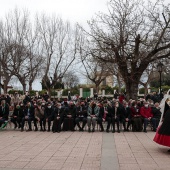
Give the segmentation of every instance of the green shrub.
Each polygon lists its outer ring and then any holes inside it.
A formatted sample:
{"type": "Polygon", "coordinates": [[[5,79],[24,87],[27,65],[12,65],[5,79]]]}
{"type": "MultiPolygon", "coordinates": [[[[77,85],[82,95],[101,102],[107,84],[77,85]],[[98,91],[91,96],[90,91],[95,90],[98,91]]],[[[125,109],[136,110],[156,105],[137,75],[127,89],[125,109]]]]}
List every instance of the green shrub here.
{"type": "Polygon", "coordinates": [[[140,88],[139,90],[139,94],[144,94],[145,92],[145,88],[140,88]]]}

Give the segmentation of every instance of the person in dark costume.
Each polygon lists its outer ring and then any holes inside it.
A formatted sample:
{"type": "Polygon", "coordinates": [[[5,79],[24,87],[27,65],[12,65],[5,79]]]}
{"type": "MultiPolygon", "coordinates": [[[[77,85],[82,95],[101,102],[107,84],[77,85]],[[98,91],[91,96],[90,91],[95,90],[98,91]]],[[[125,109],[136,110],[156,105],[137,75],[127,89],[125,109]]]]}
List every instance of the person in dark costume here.
{"type": "MultiPolygon", "coordinates": [[[[153,140],[154,141],[159,144],[161,145],[170,147],[170,100],[168,99],[165,103],[165,108],[163,117],[163,121],[161,125],[159,126],[161,127],[158,127],[157,131],[153,140]]],[[[170,152],[170,149],[167,151],[170,152]]]]}
{"type": "Polygon", "coordinates": [[[60,103],[57,103],[54,107],[54,117],[53,126],[52,130],[53,128],[53,133],[57,132],[58,133],[62,132],[61,131],[61,125],[63,122],[64,107],[62,107],[60,103]]]}
{"type": "Polygon", "coordinates": [[[74,131],[75,122],[76,108],[73,102],[72,101],[70,102],[68,107],[66,106],[65,105],[64,114],[64,118],[63,127],[63,131],[67,131],[69,130],[74,131]]]}

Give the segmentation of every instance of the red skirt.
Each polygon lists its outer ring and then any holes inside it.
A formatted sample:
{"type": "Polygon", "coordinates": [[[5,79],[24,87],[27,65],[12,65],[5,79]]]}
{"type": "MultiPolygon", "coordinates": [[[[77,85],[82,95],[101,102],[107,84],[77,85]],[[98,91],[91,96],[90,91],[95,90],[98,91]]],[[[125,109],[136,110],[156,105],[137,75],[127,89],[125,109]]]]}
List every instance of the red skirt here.
{"type": "Polygon", "coordinates": [[[170,136],[168,135],[162,135],[158,133],[159,129],[160,128],[158,128],[154,138],[153,141],[154,141],[159,144],[161,145],[170,147],[170,136]]]}

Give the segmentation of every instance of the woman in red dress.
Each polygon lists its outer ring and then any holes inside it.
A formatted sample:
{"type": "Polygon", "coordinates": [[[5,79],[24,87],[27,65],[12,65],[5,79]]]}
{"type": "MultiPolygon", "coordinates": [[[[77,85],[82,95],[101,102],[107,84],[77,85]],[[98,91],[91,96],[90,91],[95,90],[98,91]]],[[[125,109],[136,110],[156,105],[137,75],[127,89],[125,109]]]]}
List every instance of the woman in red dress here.
{"type": "MultiPolygon", "coordinates": [[[[158,128],[155,136],[153,140],[157,143],[161,145],[170,147],[170,102],[169,100],[165,102],[165,107],[164,112],[163,121],[162,125],[158,128]]],[[[170,150],[167,151],[170,152],[170,150]]]]}

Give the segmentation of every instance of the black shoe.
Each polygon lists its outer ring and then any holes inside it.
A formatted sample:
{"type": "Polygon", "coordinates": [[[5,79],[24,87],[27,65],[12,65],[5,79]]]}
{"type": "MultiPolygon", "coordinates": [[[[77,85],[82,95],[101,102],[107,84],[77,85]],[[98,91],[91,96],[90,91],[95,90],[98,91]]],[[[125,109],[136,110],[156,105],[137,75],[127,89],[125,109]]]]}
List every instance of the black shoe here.
{"type": "Polygon", "coordinates": [[[84,130],[82,127],[81,129],[82,133],[84,130]]]}
{"type": "Polygon", "coordinates": [[[106,132],[109,133],[109,129],[107,129],[106,132]]]}
{"type": "Polygon", "coordinates": [[[79,129],[80,133],[82,130],[80,127],[79,129]]]}
{"type": "Polygon", "coordinates": [[[104,130],[105,129],[101,129],[100,132],[103,132],[104,130]]]}
{"type": "Polygon", "coordinates": [[[89,127],[88,132],[91,132],[91,129],[89,127]]]}
{"type": "Polygon", "coordinates": [[[28,130],[25,131],[27,132],[32,131],[32,129],[28,129],[28,130]]]}
{"type": "Polygon", "coordinates": [[[41,127],[40,131],[42,132],[43,130],[41,127]]]}
{"type": "Polygon", "coordinates": [[[48,129],[48,132],[50,132],[50,129],[48,129]]]}
{"type": "Polygon", "coordinates": [[[143,132],[147,133],[146,129],[144,129],[143,132]]]}
{"type": "Polygon", "coordinates": [[[112,130],[112,133],[115,133],[115,130],[112,130]]]}
{"type": "Polygon", "coordinates": [[[53,131],[53,133],[56,133],[56,131],[53,131]]]}
{"type": "Polygon", "coordinates": [[[126,129],[127,132],[129,132],[129,129],[126,129]]]}
{"type": "Polygon", "coordinates": [[[23,132],[23,128],[21,128],[21,132],[23,132]]]}
{"type": "Polygon", "coordinates": [[[47,129],[42,130],[45,132],[46,130],[47,129]]]}
{"type": "Polygon", "coordinates": [[[17,125],[15,125],[14,129],[18,128],[17,127],[17,125]]]}
{"type": "Polygon", "coordinates": [[[38,131],[38,127],[37,129],[36,127],[34,131],[38,131]]]}
{"type": "Polygon", "coordinates": [[[119,133],[120,133],[120,130],[116,131],[119,133]]]}
{"type": "Polygon", "coordinates": [[[93,127],[92,132],[95,132],[95,129],[93,127]]]}

